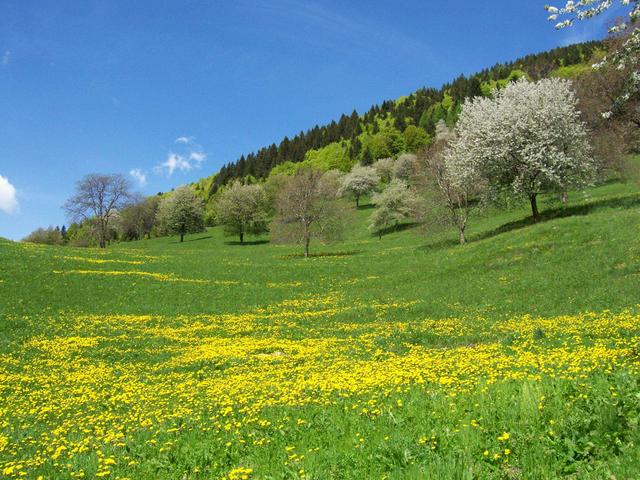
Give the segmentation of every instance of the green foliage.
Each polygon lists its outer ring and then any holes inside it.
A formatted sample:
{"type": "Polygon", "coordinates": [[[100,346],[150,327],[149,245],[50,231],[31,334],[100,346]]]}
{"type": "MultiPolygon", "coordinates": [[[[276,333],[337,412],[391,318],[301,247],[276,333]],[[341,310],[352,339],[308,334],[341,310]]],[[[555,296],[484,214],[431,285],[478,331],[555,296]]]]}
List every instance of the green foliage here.
{"type": "Polygon", "coordinates": [[[306,153],[304,163],[306,167],[310,167],[321,171],[338,170],[345,172],[350,170],[353,165],[353,163],[348,154],[349,150],[349,142],[334,142],[320,149],[310,150],[306,153]]]}
{"type": "Polygon", "coordinates": [[[289,161],[283,163],[275,167],[271,171],[271,175],[292,175],[302,168],[311,168],[325,172],[331,170],[337,170],[345,172],[350,170],[354,163],[349,154],[350,148],[350,143],[346,141],[332,143],[319,149],[309,150],[305,155],[304,161],[297,163],[289,161]]]}
{"type": "Polygon", "coordinates": [[[369,166],[373,164],[375,160],[370,148],[367,145],[363,151],[363,153],[360,162],[363,166],[369,166]]]}
{"type": "Polygon", "coordinates": [[[531,78],[526,72],[516,69],[511,71],[509,75],[505,78],[500,79],[496,80],[491,80],[487,82],[482,83],[481,87],[482,95],[486,97],[492,96],[493,91],[497,89],[501,89],[505,87],[508,83],[512,82],[517,81],[522,78],[526,78],[527,80],[531,80],[531,78]]]}
{"type": "Polygon", "coordinates": [[[35,230],[22,240],[24,242],[34,243],[38,244],[55,245],[62,245],[66,242],[64,238],[59,227],[50,227],[46,228],[39,228],[35,230]]]}
{"type": "MultiPolygon", "coordinates": [[[[256,178],[266,178],[273,168],[278,168],[277,173],[292,174],[296,169],[289,164],[304,163],[310,150],[320,151],[332,143],[349,142],[348,159],[343,158],[334,150],[317,154],[320,158],[317,165],[305,165],[323,169],[339,168],[344,171],[347,164],[363,163],[363,145],[369,143],[373,160],[399,154],[409,147],[383,133],[383,138],[377,137],[378,133],[394,128],[401,134],[408,126],[417,125],[433,136],[438,120],[444,120],[450,128],[455,124],[462,102],[469,97],[490,94],[493,88],[501,86],[524,75],[536,80],[547,76],[559,66],[566,66],[584,62],[602,45],[596,41],[564,47],[526,57],[504,64],[500,64],[468,77],[462,75],[439,89],[431,88],[422,88],[408,95],[373,106],[365,113],[360,115],[355,111],[323,126],[316,126],[291,138],[286,137],[278,144],[272,144],[246,156],[242,155],[237,161],[224,166],[211,180],[209,189],[210,195],[233,179],[240,179],[250,175],[256,178]]],[[[198,188],[198,192],[205,192],[206,182],[198,188]]]]}
{"type": "Polygon", "coordinates": [[[116,222],[121,240],[138,240],[145,236],[150,237],[156,226],[156,217],[160,201],[160,197],[156,195],[138,199],[139,200],[119,212],[116,222]]]}
{"type": "Polygon", "coordinates": [[[277,166],[272,169],[270,175],[276,176],[280,175],[284,175],[289,176],[295,174],[299,169],[303,167],[303,163],[296,163],[288,161],[277,166]]]}
{"type": "Polygon", "coordinates": [[[371,136],[365,137],[365,140],[363,142],[365,146],[364,149],[369,151],[371,156],[374,160],[387,157],[392,155],[391,149],[390,149],[386,139],[382,133],[378,133],[371,136]]]}
{"type": "Polygon", "coordinates": [[[594,71],[593,70],[592,64],[583,63],[579,64],[559,67],[552,72],[550,76],[556,77],[574,80],[586,73],[594,71]]]}
{"type": "Polygon", "coordinates": [[[423,128],[412,125],[409,125],[403,133],[404,140],[405,146],[407,151],[415,153],[421,150],[427,146],[431,143],[431,138],[427,132],[423,128]]]}
{"type": "Polygon", "coordinates": [[[232,236],[239,236],[240,243],[244,242],[244,235],[259,235],[268,232],[268,217],[267,198],[262,187],[258,185],[244,185],[235,181],[220,197],[216,203],[216,217],[218,224],[223,225],[225,235],[232,236]]]}
{"type": "MultiPolygon", "coordinates": [[[[366,165],[372,164],[368,163],[368,159],[364,162],[362,161],[367,154],[366,151],[369,150],[373,161],[383,158],[394,156],[406,150],[406,143],[403,134],[395,127],[385,122],[378,132],[374,134],[362,134],[361,141],[363,145],[363,149],[359,163],[366,165]]],[[[420,142],[420,138],[416,137],[416,142],[420,142]]],[[[414,127],[406,127],[409,128],[416,128],[414,127]]]]}
{"type": "Polygon", "coordinates": [[[449,111],[453,107],[454,101],[449,92],[445,92],[443,100],[441,102],[441,108],[445,111],[449,111]]]}
{"type": "Polygon", "coordinates": [[[67,230],[68,243],[70,246],[83,247],[94,247],[98,245],[98,243],[93,231],[93,228],[90,222],[86,222],[79,223],[72,223],[67,230]]]}
{"type": "Polygon", "coordinates": [[[157,220],[160,232],[164,234],[176,234],[180,236],[180,241],[182,242],[185,234],[192,233],[197,233],[204,230],[204,202],[194,194],[190,187],[185,186],[177,189],[169,196],[161,200],[158,209],[157,220]]]}

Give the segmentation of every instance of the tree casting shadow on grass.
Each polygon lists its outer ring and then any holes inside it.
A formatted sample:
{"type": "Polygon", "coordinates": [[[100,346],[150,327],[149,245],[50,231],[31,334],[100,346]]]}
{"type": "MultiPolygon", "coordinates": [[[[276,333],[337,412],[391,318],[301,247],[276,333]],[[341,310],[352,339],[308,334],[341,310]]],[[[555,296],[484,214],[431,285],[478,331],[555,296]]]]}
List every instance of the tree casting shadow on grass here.
{"type": "Polygon", "coordinates": [[[404,223],[394,226],[388,227],[384,229],[380,232],[376,232],[371,234],[372,237],[379,238],[381,233],[383,237],[389,234],[394,233],[400,232],[413,229],[419,227],[421,224],[417,222],[412,222],[408,223],[404,223]]]}
{"type": "MultiPolygon", "coordinates": [[[[640,205],[640,193],[628,196],[611,198],[599,200],[583,204],[557,207],[541,211],[541,223],[555,219],[587,215],[597,210],[607,208],[632,208],[640,205]]],[[[481,240],[493,237],[500,234],[534,225],[533,219],[530,215],[525,218],[504,224],[494,229],[476,236],[471,240],[481,240]]]]}
{"type": "MultiPolygon", "coordinates": [[[[310,253],[308,258],[331,257],[343,257],[356,255],[362,253],[362,250],[355,250],[353,251],[348,251],[328,252],[314,253],[310,253]]],[[[298,254],[291,254],[279,256],[278,258],[283,259],[292,259],[305,258],[303,252],[298,254]]]]}
{"type": "Polygon", "coordinates": [[[375,205],[371,203],[369,204],[365,204],[357,206],[357,211],[364,210],[374,209],[375,207],[375,205]]]}
{"type": "Polygon", "coordinates": [[[270,241],[265,239],[263,239],[259,240],[245,241],[241,243],[240,241],[224,241],[225,245],[242,246],[261,245],[265,244],[270,243],[270,241]]]}
{"type": "Polygon", "coordinates": [[[181,242],[178,240],[170,243],[174,244],[185,243],[203,240],[209,239],[213,238],[212,234],[207,236],[195,238],[185,238],[183,242],[181,242]]]}
{"type": "MultiPolygon", "coordinates": [[[[631,208],[640,206],[640,194],[634,194],[625,196],[599,200],[588,203],[568,206],[560,206],[541,211],[541,219],[540,224],[554,219],[565,218],[573,216],[584,216],[600,209],[609,208],[631,208]]],[[[526,218],[506,223],[496,228],[473,236],[469,239],[470,243],[494,237],[498,235],[530,226],[535,225],[532,218],[529,214],[526,218]]],[[[418,250],[426,251],[460,246],[458,241],[452,238],[437,239],[418,248],[418,250]]]]}

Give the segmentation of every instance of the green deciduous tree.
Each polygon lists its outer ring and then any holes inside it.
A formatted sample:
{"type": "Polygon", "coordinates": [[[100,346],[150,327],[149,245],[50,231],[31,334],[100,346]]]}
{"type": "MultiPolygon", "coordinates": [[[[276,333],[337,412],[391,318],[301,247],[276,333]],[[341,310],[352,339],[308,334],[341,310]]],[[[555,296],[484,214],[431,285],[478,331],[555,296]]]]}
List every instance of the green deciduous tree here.
{"type": "Polygon", "coordinates": [[[156,224],[156,217],[161,197],[155,196],[139,199],[134,204],[122,210],[118,217],[118,224],[120,232],[120,238],[126,240],[138,240],[142,238],[146,235],[149,238],[156,224]]]}
{"type": "Polygon", "coordinates": [[[215,207],[217,222],[224,226],[225,235],[238,236],[242,245],[245,235],[259,235],[268,232],[268,206],[267,197],[262,186],[257,184],[253,185],[244,185],[237,181],[220,195],[215,207]]]}
{"type": "Polygon", "coordinates": [[[403,136],[407,151],[415,153],[426,147],[430,143],[431,139],[427,132],[422,128],[414,125],[410,125],[406,127],[403,133],[403,136]]]}
{"type": "Polygon", "coordinates": [[[59,227],[53,227],[51,226],[47,228],[39,228],[35,230],[22,240],[23,242],[43,244],[52,245],[63,245],[65,242],[63,235],[59,227]]]}
{"type": "Polygon", "coordinates": [[[169,196],[161,200],[158,210],[157,217],[157,221],[161,232],[167,234],[175,234],[180,235],[180,242],[183,242],[185,234],[192,233],[196,233],[204,231],[204,205],[202,200],[196,196],[188,186],[184,186],[178,188],[169,196]]]}

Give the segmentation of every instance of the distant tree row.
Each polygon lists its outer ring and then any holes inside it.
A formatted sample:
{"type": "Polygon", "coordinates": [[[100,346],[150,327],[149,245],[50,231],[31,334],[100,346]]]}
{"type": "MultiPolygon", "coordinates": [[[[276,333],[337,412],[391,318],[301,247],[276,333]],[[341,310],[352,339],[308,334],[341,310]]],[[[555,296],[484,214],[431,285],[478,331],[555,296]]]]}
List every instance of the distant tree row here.
{"type": "Polygon", "coordinates": [[[53,245],[65,245],[69,239],[66,228],[63,224],[62,228],[58,226],[55,227],[51,226],[47,228],[38,228],[25,237],[22,241],[34,243],[53,245]]]}

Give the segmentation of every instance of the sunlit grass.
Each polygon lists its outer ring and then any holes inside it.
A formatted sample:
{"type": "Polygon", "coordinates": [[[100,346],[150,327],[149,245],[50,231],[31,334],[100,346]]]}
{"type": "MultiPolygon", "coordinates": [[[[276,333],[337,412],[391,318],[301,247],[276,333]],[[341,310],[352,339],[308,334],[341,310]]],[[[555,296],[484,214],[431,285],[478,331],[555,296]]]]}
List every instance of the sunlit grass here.
{"type": "Polygon", "coordinates": [[[640,198],[634,185],[614,183],[572,195],[568,208],[552,197],[545,200],[546,222],[529,225],[526,208],[488,213],[470,226],[471,243],[459,248],[453,234],[408,229],[377,239],[366,232],[366,208],[345,244],[313,247],[311,259],[300,258],[298,247],[259,243],[243,246],[227,244],[217,228],[179,243],[174,237],[123,244],[101,251],[0,242],[0,475],[9,478],[354,478],[605,478],[636,478],[640,470],[637,391],[640,360],[640,241],[640,198]]]}

